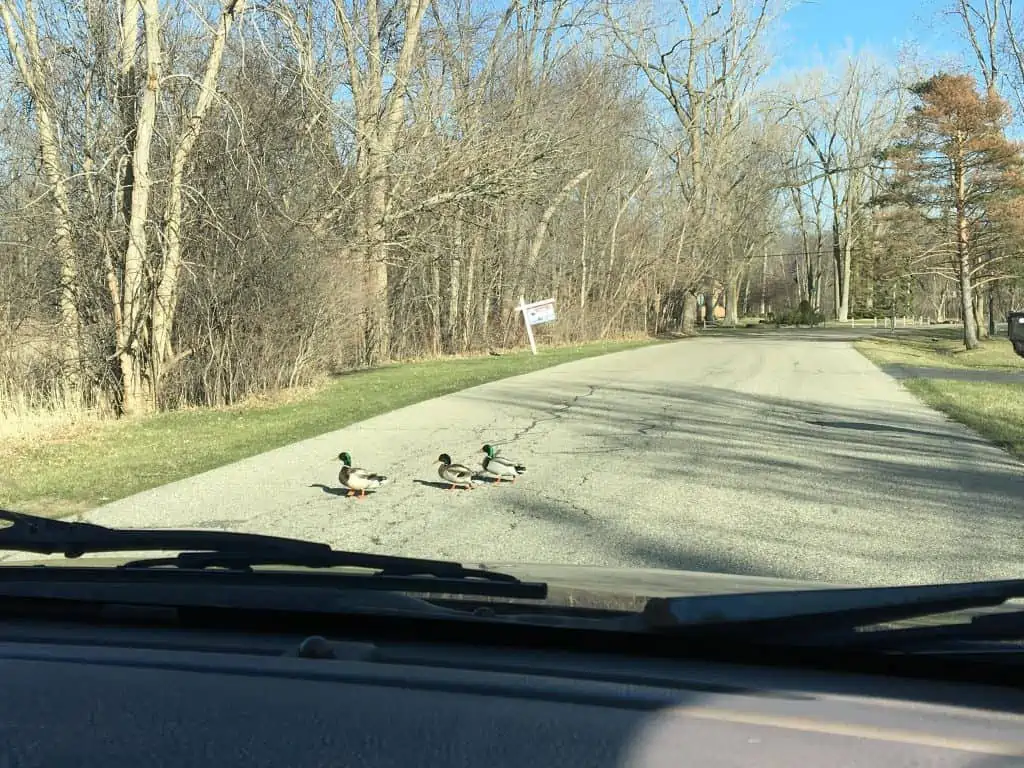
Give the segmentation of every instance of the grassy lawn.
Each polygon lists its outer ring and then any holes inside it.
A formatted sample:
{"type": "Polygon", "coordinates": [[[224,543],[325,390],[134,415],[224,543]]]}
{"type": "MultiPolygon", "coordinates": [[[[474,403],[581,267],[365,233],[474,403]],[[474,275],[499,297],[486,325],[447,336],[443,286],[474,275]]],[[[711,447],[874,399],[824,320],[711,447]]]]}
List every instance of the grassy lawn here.
{"type": "Polygon", "coordinates": [[[903,382],[906,388],[931,407],[946,414],[951,418],[971,428],[995,444],[1008,451],[1017,458],[1024,459],[1024,402],[1021,398],[1022,386],[1010,383],[991,383],[925,379],[909,379],[903,382]]]}
{"type": "MultiPolygon", "coordinates": [[[[1024,459],[1024,389],[1016,383],[973,382],[923,378],[911,378],[903,381],[903,385],[926,404],[974,430],[1018,458],[1024,459]]],[[[901,364],[915,366],[1001,371],[1024,371],[1024,359],[1017,357],[1005,335],[985,340],[978,349],[968,351],[963,348],[959,329],[929,329],[897,338],[875,338],[858,341],[855,345],[864,355],[877,364],[901,364]]]]}
{"type": "Polygon", "coordinates": [[[324,387],[297,395],[289,402],[249,404],[231,408],[175,411],[135,421],[101,423],[78,433],[28,445],[0,447],[0,507],[56,516],[75,513],[272,449],[344,427],[348,425],[405,406],[487,382],[580,359],[651,344],[654,340],[596,342],[580,346],[543,348],[534,357],[527,351],[495,356],[455,358],[390,366],[336,377],[324,387]]]}
{"type": "Polygon", "coordinates": [[[911,366],[927,366],[949,368],[964,368],[1015,371],[1024,370],[1024,359],[1017,357],[1005,335],[983,340],[978,349],[967,351],[962,345],[962,331],[958,328],[929,328],[888,338],[881,335],[858,341],[854,344],[863,354],[877,364],[901,364],[911,366]]]}

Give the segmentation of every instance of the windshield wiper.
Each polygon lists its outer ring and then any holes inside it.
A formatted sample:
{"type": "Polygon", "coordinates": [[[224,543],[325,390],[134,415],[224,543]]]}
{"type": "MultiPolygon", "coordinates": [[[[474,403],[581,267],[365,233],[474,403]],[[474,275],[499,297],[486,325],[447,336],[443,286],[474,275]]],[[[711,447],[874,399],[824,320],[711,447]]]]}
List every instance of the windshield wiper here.
{"type": "Polygon", "coordinates": [[[158,550],[211,550],[279,552],[289,554],[330,552],[330,547],[326,544],[296,539],[237,532],[160,529],[118,529],[90,523],[63,521],[0,509],[0,521],[8,521],[9,525],[0,524],[0,550],[63,555],[68,558],[76,558],[88,553],[158,550]]]}
{"type": "Polygon", "coordinates": [[[357,587],[371,577],[374,581],[373,589],[389,588],[408,590],[540,599],[547,597],[547,584],[523,582],[511,574],[468,568],[456,562],[336,550],[324,543],[241,532],[112,528],[90,523],[61,521],[0,509],[0,521],[7,521],[9,525],[0,525],[0,550],[63,555],[68,558],[77,558],[88,553],[188,550],[172,556],[137,560],[117,566],[122,571],[152,570],[158,568],[198,571],[213,569],[252,573],[254,566],[289,566],[307,568],[362,568],[372,570],[371,574],[344,574],[348,584],[357,587]]]}
{"type": "MultiPolygon", "coordinates": [[[[1012,599],[1024,597],[1024,579],[870,588],[842,588],[665,598],[651,598],[642,613],[648,631],[688,635],[731,636],[754,633],[767,642],[787,642],[799,641],[887,645],[887,638],[903,637],[924,640],[930,637],[948,639],[972,624],[885,630],[859,631],[866,627],[907,621],[973,609],[1000,606],[1012,599]]],[[[1014,611],[975,618],[970,636],[990,638],[1011,633],[1020,638],[1024,624],[1014,611]]]]}

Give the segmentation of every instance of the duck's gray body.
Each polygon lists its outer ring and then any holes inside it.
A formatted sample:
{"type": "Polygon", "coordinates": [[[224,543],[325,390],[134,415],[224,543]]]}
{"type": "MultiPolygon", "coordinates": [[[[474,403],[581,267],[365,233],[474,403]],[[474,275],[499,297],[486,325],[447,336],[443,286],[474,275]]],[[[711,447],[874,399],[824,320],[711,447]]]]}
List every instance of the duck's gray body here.
{"type": "Polygon", "coordinates": [[[363,497],[368,490],[376,490],[390,482],[388,477],[378,473],[374,473],[362,468],[351,466],[351,455],[347,452],[342,452],[338,457],[342,464],[338,477],[340,483],[346,490],[346,496],[351,491],[357,492],[363,497]]]}
{"type": "Polygon", "coordinates": [[[472,488],[474,484],[473,476],[474,474],[470,468],[464,465],[453,463],[448,454],[442,454],[438,460],[440,464],[438,468],[438,473],[439,477],[453,487],[458,486],[472,488]]]}
{"type": "Polygon", "coordinates": [[[485,471],[501,479],[514,479],[526,472],[526,466],[523,464],[512,459],[498,455],[492,456],[485,456],[482,465],[485,471]]]}
{"type": "Polygon", "coordinates": [[[503,456],[490,444],[485,444],[481,449],[485,454],[482,464],[484,471],[496,478],[499,483],[503,479],[509,479],[514,482],[516,478],[526,472],[526,465],[511,458],[503,456]]]}

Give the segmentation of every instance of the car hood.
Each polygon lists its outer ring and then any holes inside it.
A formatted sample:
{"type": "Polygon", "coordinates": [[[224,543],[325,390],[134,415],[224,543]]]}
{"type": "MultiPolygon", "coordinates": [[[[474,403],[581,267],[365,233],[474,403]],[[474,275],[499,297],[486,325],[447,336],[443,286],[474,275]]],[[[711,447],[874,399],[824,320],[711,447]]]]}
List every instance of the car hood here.
{"type": "MultiPolygon", "coordinates": [[[[759,576],[666,569],[557,564],[486,562],[462,561],[466,567],[508,573],[525,581],[544,582],[549,586],[546,604],[617,610],[637,610],[642,608],[648,598],[771,591],[846,588],[865,585],[841,584],[759,576]]],[[[23,556],[6,558],[0,562],[0,566],[115,567],[143,556],[153,556],[158,553],[140,553],[129,556],[89,555],[78,558],[23,556]]],[[[273,566],[257,570],[307,571],[311,569],[288,566],[273,566]]],[[[326,569],[313,569],[322,574],[326,569]]]]}
{"type": "Polygon", "coordinates": [[[508,573],[524,580],[546,582],[549,588],[549,603],[583,607],[633,610],[640,609],[649,598],[818,589],[847,588],[864,585],[840,584],[772,577],[665,569],[577,565],[503,563],[475,563],[478,568],[508,573]]]}
{"type": "MultiPolygon", "coordinates": [[[[641,611],[651,597],[682,597],[782,591],[799,591],[884,586],[875,584],[836,583],[739,574],[664,569],[582,565],[462,561],[464,566],[509,574],[526,581],[547,583],[549,596],[543,601],[547,606],[632,612],[641,611]]],[[[153,551],[129,556],[88,555],[75,559],[59,557],[8,558],[0,562],[0,566],[113,567],[143,556],[158,556],[153,551]]],[[[973,615],[1022,609],[1021,601],[1011,600],[1001,605],[976,608],[953,612],[966,620],[973,615]]],[[[290,571],[323,573],[329,569],[313,569],[291,566],[255,567],[256,571],[290,571]]],[[[944,618],[940,616],[923,617],[906,622],[913,625],[928,625],[950,619],[948,613],[944,618]]],[[[477,597],[468,598],[476,602],[489,600],[536,605],[537,600],[477,597]]],[[[459,595],[434,595],[438,598],[468,599],[459,595]]],[[[352,572],[347,568],[335,568],[336,572],[352,572]]]]}

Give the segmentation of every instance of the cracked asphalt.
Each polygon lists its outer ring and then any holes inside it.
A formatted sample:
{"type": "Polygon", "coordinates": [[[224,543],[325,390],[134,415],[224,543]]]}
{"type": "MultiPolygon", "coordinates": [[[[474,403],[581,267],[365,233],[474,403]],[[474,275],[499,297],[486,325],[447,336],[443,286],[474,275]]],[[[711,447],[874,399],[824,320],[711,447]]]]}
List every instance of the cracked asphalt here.
{"type": "Polygon", "coordinates": [[[1023,576],[1024,474],[1020,463],[922,404],[860,355],[843,335],[780,332],[687,340],[593,358],[473,388],[413,406],[98,508],[81,518],[110,525],[231,529],[316,539],[340,548],[475,562],[537,562],[687,569],[865,585],[1023,576]],[[435,459],[441,452],[477,468],[487,441],[529,466],[517,483],[448,492],[437,475],[435,459]],[[348,449],[357,465],[395,477],[394,484],[360,501],[340,496],[337,454],[348,449]]]}

